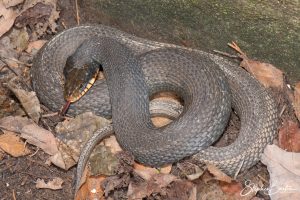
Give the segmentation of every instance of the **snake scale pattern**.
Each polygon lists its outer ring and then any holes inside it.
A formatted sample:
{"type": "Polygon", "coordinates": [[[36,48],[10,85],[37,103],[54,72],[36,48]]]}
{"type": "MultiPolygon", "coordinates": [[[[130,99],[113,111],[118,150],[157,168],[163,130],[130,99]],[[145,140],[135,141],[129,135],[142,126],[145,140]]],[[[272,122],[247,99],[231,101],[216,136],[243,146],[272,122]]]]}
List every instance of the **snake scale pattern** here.
{"type": "MultiPolygon", "coordinates": [[[[77,175],[81,176],[82,171],[90,152],[98,141],[114,131],[121,146],[132,153],[138,161],[153,166],[160,166],[167,163],[175,162],[187,156],[191,156],[200,164],[207,163],[215,165],[226,173],[233,176],[239,171],[243,171],[254,165],[260,158],[265,146],[271,143],[277,132],[277,106],[271,94],[256,80],[243,69],[221,57],[200,51],[170,44],[156,42],[140,38],[107,26],[99,25],[84,25],[65,30],[58,34],[43,47],[36,56],[31,70],[32,84],[41,102],[52,110],[59,110],[65,102],[63,96],[63,68],[68,57],[73,54],[78,47],[87,49],[85,53],[77,53],[84,59],[90,60],[89,53],[102,61],[106,80],[98,80],[88,93],[77,102],[71,105],[69,113],[78,114],[88,110],[105,117],[112,117],[113,125],[97,131],[84,147],[79,160],[77,175]],[[162,128],[155,128],[150,121],[149,104],[149,96],[161,90],[173,91],[179,94],[184,100],[184,107],[182,113],[169,125],[162,128]],[[225,147],[215,147],[211,146],[220,136],[225,129],[232,107],[241,120],[241,126],[238,138],[231,144],[225,147]],[[87,43],[81,44],[88,39],[87,43]]],[[[76,62],[83,62],[80,57],[76,62]]]]}

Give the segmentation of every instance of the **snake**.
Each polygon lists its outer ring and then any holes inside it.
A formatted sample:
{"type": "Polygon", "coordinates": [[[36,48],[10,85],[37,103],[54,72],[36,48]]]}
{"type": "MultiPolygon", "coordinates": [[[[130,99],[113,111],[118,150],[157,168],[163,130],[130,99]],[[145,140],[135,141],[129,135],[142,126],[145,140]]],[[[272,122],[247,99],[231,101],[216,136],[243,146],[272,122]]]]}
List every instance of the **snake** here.
{"type": "Polygon", "coordinates": [[[101,116],[112,119],[112,124],[97,131],[93,135],[84,146],[78,161],[76,191],[79,187],[79,181],[89,156],[95,145],[105,137],[114,133],[122,148],[132,153],[136,161],[150,166],[157,167],[176,162],[190,156],[198,164],[212,164],[228,175],[233,176],[240,172],[248,169],[259,161],[266,145],[270,144],[276,135],[277,131],[278,116],[276,103],[271,93],[265,88],[252,76],[236,64],[220,56],[195,49],[144,39],[105,25],[80,25],[63,31],[52,38],[47,44],[42,47],[35,57],[30,71],[33,89],[42,103],[52,110],[58,110],[65,104],[64,91],[64,67],[70,65],[79,69],[87,65],[101,67],[106,78],[97,80],[87,93],[75,103],[71,104],[68,112],[73,115],[87,111],[91,111],[101,116]],[[174,113],[178,112],[178,107],[165,102],[161,102],[162,107],[166,108],[161,112],[175,118],[171,123],[160,128],[155,127],[150,120],[151,116],[149,105],[149,99],[159,91],[170,91],[179,95],[183,100],[184,104],[178,115],[174,117],[174,113]],[[216,147],[212,146],[222,134],[227,125],[232,110],[238,115],[241,122],[239,134],[235,141],[225,147],[216,147]]]}

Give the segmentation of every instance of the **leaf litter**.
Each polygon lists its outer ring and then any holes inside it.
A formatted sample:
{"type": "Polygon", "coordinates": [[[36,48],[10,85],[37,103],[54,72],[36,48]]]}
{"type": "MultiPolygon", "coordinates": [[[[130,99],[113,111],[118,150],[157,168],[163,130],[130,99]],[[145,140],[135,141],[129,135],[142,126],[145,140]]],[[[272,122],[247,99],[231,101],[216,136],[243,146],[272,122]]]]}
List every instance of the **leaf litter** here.
{"type": "MultiPolygon", "coordinates": [[[[193,200],[200,196],[206,199],[255,199],[256,191],[250,191],[249,195],[241,197],[241,192],[245,187],[245,183],[241,179],[233,180],[214,166],[208,166],[204,168],[194,168],[191,173],[187,173],[185,165],[171,165],[158,169],[145,166],[134,162],[132,156],[122,151],[115,137],[111,136],[101,143],[97,148],[86,171],[86,182],[79,192],[80,198],[117,199],[123,198],[134,199],[141,199],[145,198],[152,199],[158,198],[167,199],[183,199],[193,200]]],[[[0,149],[13,156],[21,156],[28,155],[31,147],[37,147],[50,156],[46,159],[61,168],[67,170],[76,164],[80,149],[95,130],[109,123],[110,121],[94,116],[90,113],[86,113],[73,119],[68,119],[58,124],[55,128],[47,123],[52,120],[41,117],[40,113],[48,112],[41,108],[34,94],[27,90],[14,85],[7,85],[21,104],[24,111],[22,115],[4,117],[0,119],[0,128],[4,133],[0,135],[0,149]],[[25,145],[24,141],[31,145],[25,145]]],[[[5,74],[6,80],[17,75],[21,78],[28,75],[29,60],[47,41],[38,39],[45,35],[56,33],[57,25],[56,21],[59,17],[56,0],[5,0],[0,3],[0,12],[4,19],[0,19],[0,43],[0,60],[1,73],[5,74]],[[17,72],[14,75],[11,71],[17,72]]],[[[271,64],[250,59],[234,42],[229,45],[237,51],[239,57],[243,61],[239,64],[261,82],[265,87],[283,90],[286,86],[284,73],[271,64]]],[[[290,167],[284,164],[291,161],[282,158],[290,158],[287,152],[280,152],[277,147],[266,150],[263,160],[270,170],[271,179],[270,183],[272,187],[278,181],[286,184],[273,174],[285,173],[286,168],[295,174],[294,168],[298,169],[295,161],[290,167]],[[285,167],[283,169],[279,167],[276,172],[272,171],[275,159],[274,152],[280,157],[275,163],[285,167]]],[[[280,148],[288,150],[291,154],[296,156],[299,151],[298,139],[299,135],[299,121],[285,120],[279,132],[278,144],[280,148]]],[[[299,120],[300,112],[300,84],[298,83],[289,94],[295,113],[299,120]]],[[[55,179],[47,183],[42,179],[38,179],[36,188],[62,189],[65,187],[61,178],[55,179]]],[[[164,126],[171,122],[171,119],[156,117],[152,122],[158,127],[164,126]]],[[[178,100],[168,93],[158,98],[178,100]]],[[[290,180],[296,182],[298,173],[296,177],[288,176],[290,180]]],[[[23,83],[28,83],[28,79],[23,79],[23,83]]],[[[277,199],[271,194],[271,198],[277,199]]],[[[1,99],[0,103],[5,101],[1,99]]]]}

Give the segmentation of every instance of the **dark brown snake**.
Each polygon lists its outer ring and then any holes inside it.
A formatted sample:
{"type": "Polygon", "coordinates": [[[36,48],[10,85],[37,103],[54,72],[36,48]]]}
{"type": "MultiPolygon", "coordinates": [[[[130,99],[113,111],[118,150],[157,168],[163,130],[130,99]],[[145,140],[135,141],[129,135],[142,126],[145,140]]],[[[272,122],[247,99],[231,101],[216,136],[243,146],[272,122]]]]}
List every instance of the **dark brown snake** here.
{"type": "MultiPolygon", "coordinates": [[[[240,171],[246,170],[258,161],[266,145],[271,143],[277,131],[277,110],[276,105],[272,97],[260,83],[238,66],[220,57],[207,53],[170,44],[160,43],[139,38],[109,27],[99,25],[97,26],[81,26],[68,29],[57,35],[42,48],[35,58],[31,72],[33,87],[42,103],[53,110],[59,110],[64,103],[63,92],[63,68],[68,57],[73,54],[72,59],[77,67],[94,59],[101,64],[104,70],[106,81],[97,81],[90,91],[70,108],[69,113],[76,114],[86,111],[92,111],[105,117],[112,117],[113,125],[107,127],[96,132],[83,149],[78,163],[77,176],[81,177],[83,169],[92,150],[97,142],[114,131],[121,146],[126,150],[132,153],[137,161],[153,166],[158,166],[175,162],[188,156],[192,156],[200,164],[207,163],[215,165],[226,173],[233,176],[240,171]],[[183,112],[170,124],[161,128],[155,128],[151,122],[149,110],[149,96],[159,91],[172,91],[180,95],[184,101],[183,112]],[[238,138],[229,146],[217,148],[211,146],[220,136],[223,132],[230,115],[231,106],[238,115],[241,121],[241,126],[238,138]],[[80,45],[80,50],[74,52],[80,45]]],[[[164,111],[166,115],[174,113],[178,108],[170,106],[164,111]]],[[[78,189],[79,185],[78,181],[75,189],[78,189]]]]}

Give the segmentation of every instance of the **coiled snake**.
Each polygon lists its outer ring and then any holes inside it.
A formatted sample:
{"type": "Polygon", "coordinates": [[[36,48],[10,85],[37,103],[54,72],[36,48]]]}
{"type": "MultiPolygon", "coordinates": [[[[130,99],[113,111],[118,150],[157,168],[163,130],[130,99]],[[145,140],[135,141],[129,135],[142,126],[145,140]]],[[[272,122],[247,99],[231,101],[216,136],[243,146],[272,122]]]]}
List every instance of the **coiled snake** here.
{"type": "MultiPolygon", "coordinates": [[[[138,161],[153,166],[159,166],[177,161],[187,156],[193,155],[194,159],[202,163],[214,164],[229,175],[234,175],[237,171],[247,169],[255,164],[259,160],[265,146],[271,142],[277,132],[277,111],[275,103],[271,95],[252,77],[238,66],[219,57],[198,50],[194,50],[170,44],[160,43],[139,38],[107,26],[87,26],[75,27],[64,31],[53,38],[39,52],[35,58],[31,72],[33,87],[42,103],[53,110],[59,110],[64,103],[63,92],[63,68],[68,57],[74,53],[73,61],[79,65],[95,60],[101,64],[104,70],[106,81],[98,81],[84,97],[70,107],[70,112],[76,114],[89,110],[106,117],[112,116],[114,130],[117,138],[122,147],[132,153],[138,161]],[[150,121],[149,106],[149,96],[159,91],[174,91],[184,99],[184,108],[180,116],[167,126],[160,128],[155,128],[150,121]],[[238,138],[229,146],[218,148],[210,146],[219,138],[226,126],[232,107],[241,120],[241,128],[238,138]],[[81,50],[74,52],[80,46],[81,50]]],[[[112,131],[112,126],[97,132],[89,141],[83,151],[78,164],[79,176],[91,150],[97,142],[112,131]]]]}

